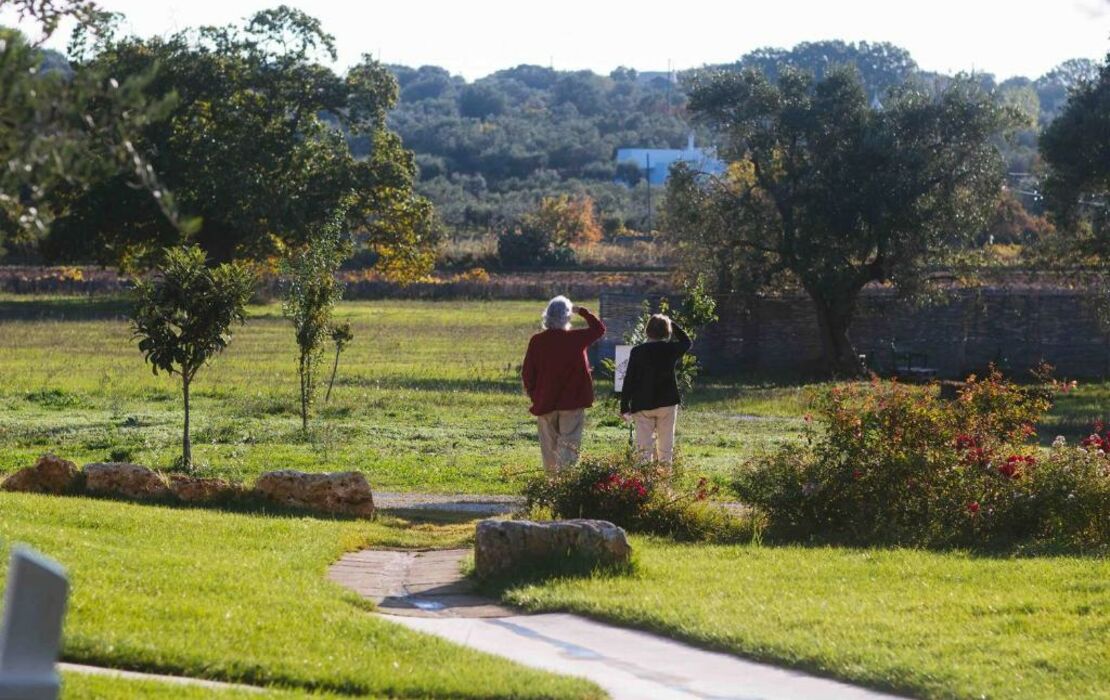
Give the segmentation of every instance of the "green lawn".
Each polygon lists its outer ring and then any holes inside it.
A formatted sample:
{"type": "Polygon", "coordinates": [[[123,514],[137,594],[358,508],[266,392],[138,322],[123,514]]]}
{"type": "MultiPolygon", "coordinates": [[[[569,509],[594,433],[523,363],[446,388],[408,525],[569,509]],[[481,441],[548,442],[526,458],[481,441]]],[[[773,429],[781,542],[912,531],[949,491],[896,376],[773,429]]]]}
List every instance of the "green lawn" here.
{"type": "MultiPolygon", "coordinates": [[[[539,469],[534,427],[518,382],[519,362],[543,306],[537,302],[440,302],[382,301],[342,303],[338,315],[352,324],[356,339],[345,355],[332,400],[308,436],[301,432],[296,412],[295,350],[290,327],[275,304],[252,308],[250,322],[237,333],[228,351],[201,372],[194,387],[194,453],[205,473],[248,479],[263,471],[283,467],[314,471],[358,469],[379,489],[485,492],[511,492],[516,486],[504,477],[539,469]]],[[[158,468],[167,468],[179,451],[181,412],[178,386],[172,378],[151,375],[128,332],[121,301],[101,298],[0,296],[0,473],[24,466],[48,450],[82,463],[122,457],[158,468]]],[[[747,455],[796,436],[810,386],[730,378],[704,378],[679,420],[679,449],[698,473],[725,474],[747,455]]],[[[1075,435],[1110,402],[1110,384],[1094,384],[1068,396],[1046,431],[1048,442],[1059,428],[1075,435]]],[[[629,437],[611,405],[600,402],[590,413],[584,449],[598,453],[625,446],[629,437]]],[[[598,381],[598,396],[608,393],[608,384],[598,381]]]]}
{"type": "Polygon", "coordinates": [[[150,699],[169,700],[292,700],[305,697],[320,698],[338,698],[343,696],[325,693],[316,694],[309,691],[268,690],[262,693],[248,690],[230,689],[213,689],[145,679],[141,680],[64,672],[62,676],[62,700],[102,700],[106,698],[127,698],[131,700],[145,700],[150,699]]]}
{"type": "Polygon", "coordinates": [[[509,589],[507,599],[535,611],[570,611],[647,629],[762,660],[774,661],[874,686],[931,698],[1110,698],[1110,560],[1065,557],[983,558],[961,553],[934,553],[910,550],[681,545],[657,539],[634,538],[638,572],[634,576],[563,579],[509,589]]]}
{"type": "MultiPolygon", "coordinates": [[[[265,470],[284,467],[317,471],[353,468],[365,472],[375,489],[505,492],[515,489],[503,476],[539,469],[539,457],[527,401],[519,387],[519,366],[529,335],[536,330],[542,302],[344,302],[338,314],[352,324],[356,339],[345,355],[332,399],[308,436],[301,432],[297,415],[295,350],[290,327],[276,305],[253,307],[250,322],[237,333],[228,350],[200,373],[194,387],[194,454],[206,473],[248,479],[265,470]]],[[[120,456],[158,468],[168,468],[179,449],[181,414],[178,386],[172,378],[152,375],[130,337],[120,301],[75,298],[0,296],[0,472],[24,466],[48,450],[81,463],[120,456]]],[[[803,388],[762,387],[741,383],[707,383],[680,421],[681,445],[702,471],[727,472],[739,456],[788,437],[799,428],[803,388]]],[[[585,447],[593,452],[621,448],[629,438],[613,407],[599,403],[591,412],[585,447]]],[[[599,381],[599,396],[609,390],[599,381]]]]}
{"type": "MultiPolygon", "coordinates": [[[[400,520],[374,523],[226,513],[214,511],[145,506],[100,500],[0,493],[0,541],[5,549],[13,542],[26,542],[61,562],[70,572],[72,591],[66,622],[63,658],[67,661],[276,687],[280,689],[378,697],[596,697],[601,693],[586,682],[545,674],[416,633],[370,615],[363,600],[324,579],[326,567],[345,551],[370,545],[401,547],[457,545],[470,531],[469,526],[415,526],[400,520]]],[[[77,678],[67,673],[67,696],[96,696],[89,686],[126,681],[77,678]]]]}

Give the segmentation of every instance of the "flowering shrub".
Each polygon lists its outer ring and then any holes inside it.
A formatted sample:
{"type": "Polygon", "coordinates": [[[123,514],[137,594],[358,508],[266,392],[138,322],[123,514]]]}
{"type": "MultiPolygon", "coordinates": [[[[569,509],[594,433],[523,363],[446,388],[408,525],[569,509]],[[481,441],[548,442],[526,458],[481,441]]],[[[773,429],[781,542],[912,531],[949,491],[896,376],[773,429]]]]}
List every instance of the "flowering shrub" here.
{"type": "Polygon", "coordinates": [[[676,489],[674,472],[659,465],[640,464],[630,454],[598,458],[584,458],[575,466],[564,469],[554,476],[542,475],[529,482],[524,490],[528,508],[533,512],[543,510],[558,518],[591,518],[608,520],[629,530],[671,536],[679,539],[705,541],[728,541],[751,537],[751,526],[708,499],[718,491],[703,477],[691,490],[676,489]]]}
{"type": "Polygon", "coordinates": [[[995,546],[1020,542],[1048,542],[1079,546],[1103,546],[1110,540],[1110,463],[1100,437],[1087,438],[1080,446],[1070,447],[1060,438],[1046,454],[1038,454],[1035,425],[1051,404],[1049,384],[1021,388],[993,373],[984,378],[971,377],[953,402],[940,399],[935,387],[912,387],[876,380],[868,386],[842,386],[831,389],[814,404],[823,432],[807,426],[803,445],[787,445],[746,465],[735,474],[734,487],[743,500],[768,516],[769,535],[797,539],[815,539],[862,544],[881,543],[938,546],[995,546]]]}

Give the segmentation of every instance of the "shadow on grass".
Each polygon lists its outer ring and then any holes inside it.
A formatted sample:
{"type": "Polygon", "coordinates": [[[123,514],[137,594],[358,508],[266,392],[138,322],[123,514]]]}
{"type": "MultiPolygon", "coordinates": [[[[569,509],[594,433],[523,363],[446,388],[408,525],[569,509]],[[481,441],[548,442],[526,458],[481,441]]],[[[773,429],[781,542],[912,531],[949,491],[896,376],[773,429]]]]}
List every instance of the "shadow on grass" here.
{"type": "Polygon", "coordinates": [[[72,321],[109,320],[124,318],[128,312],[129,302],[125,296],[86,296],[82,297],[65,296],[61,297],[37,297],[26,299],[9,299],[0,300],[0,321],[11,320],[39,320],[72,321]]]}

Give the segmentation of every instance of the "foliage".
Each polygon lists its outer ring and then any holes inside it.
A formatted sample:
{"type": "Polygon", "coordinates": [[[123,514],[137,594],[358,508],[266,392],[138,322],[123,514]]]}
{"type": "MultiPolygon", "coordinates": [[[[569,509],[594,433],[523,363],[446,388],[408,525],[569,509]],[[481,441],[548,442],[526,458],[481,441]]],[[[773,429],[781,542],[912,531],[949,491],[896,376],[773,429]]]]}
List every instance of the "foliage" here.
{"type": "MultiPolygon", "coordinates": [[[[131,185],[128,201],[151,209],[151,215],[167,227],[188,230],[190,223],[180,218],[172,195],[165,191],[155,173],[148,168],[147,156],[133,145],[134,134],[164,116],[173,103],[173,95],[150,99],[142,92],[152,79],[149,73],[139,72],[117,77],[99,69],[73,73],[64,62],[51,61],[51,55],[30,45],[21,33],[0,28],[0,157],[6,165],[0,173],[0,255],[6,250],[29,258],[52,224],[56,213],[49,203],[60,193],[80,190],[109,171],[125,173],[131,185]],[[94,116],[87,109],[92,103],[99,107],[94,116]]],[[[91,3],[2,3],[42,18],[47,32],[63,16],[74,15],[84,23],[100,16],[91,3]]]]}
{"type": "Polygon", "coordinates": [[[1081,257],[1093,257],[1105,262],[1110,260],[1110,145],[1110,53],[1097,75],[1077,85],[1060,115],[1042,134],[1040,146],[1050,171],[1045,183],[1046,200],[1054,221],[1067,235],[1068,248],[1081,257]]]}
{"type": "Polygon", "coordinates": [[[588,195],[572,198],[565,195],[543,198],[535,211],[526,216],[529,225],[549,231],[553,243],[558,247],[572,247],[593,245],[602,239],[602,230],[595,215],[595,201],[588,195]]]}
{"type": "Polygon", "coordinates": [[[994,372],[983,378],[970,377],[953,402],[939,398],[934,387],[914,388],[875,379],[866,389],[851,385],[831,388],[814,405],[823,431],[809,430],[803,445],[789,445],[752,461],[737,472],[734,487],[741,498],[767,514],[770,534],[789,539],[871,544],[990,547],[1032,543],[1071,546],[1105,546],[1110,540],[1110,459],[1090,448],[1069,448],[1060,441],[1042,458],[1030,442],[1036,435],[1035,426],[1052,402],[1044,385],[1019,387],[994,372]]]}
{"type": "Polygon", "coordinates": [[[502,266],[511,268],[518,267],[541,267],[564,266],[575,264],[576,256],[574,250],[568,246],[556,244],[550,229],[541,226],[527,216],[516,225],[500,232],[497,244],[498,258],[502,266]]]}
{"type": "Polygon", "coordinates": [[[681,165],[673,169],[668,187],[666,219],[690,275],[709,270],[717,290],[755,294],[789,285],[801,288],[813,301],[819,324],[824,368],[832,372],[858,373],[860,363],[847,335],[860,291],[871,282],[891,282],[909,292],[922,283],[927,262],[943,247],[969,238],[981,231],[1002,184],[1001,160],[992,138],[1014,121],[1010,112],[969,79],[957,80],[937,94],[908,84],[890,95],[884,107],[872,106],[857,74],[845,69],[831,70],[819,82],[806,73],[783,69],[776,86],[756,71],[715,74],[699,78],[692,89],[690,107],[697,116],[721,130],[727,142],[723,155],[732,163],[724,175],[707,177],[681,165]]]}
{"type": "MultiPolygon", "coordinates": [[[[646,300],[641,304],[641,314],[624,339],[625,344],[636,345],[647,341],[646,328],[651,316],[656,313],[667,315],[682,326],[693,342],[701,329],[717,320],[716,300],[710,293],[703,278],[699,277],[693,282],[687,282],[684,286],[681,305],[673,309],[668,298],[662,297],[658,303],[658,310],[653,310],[650,303],[646,300]]],[[[676,377],[680,392],[684,394],[692,390],[697,376],[700,370],[696,355],[686,352],[676,369],[676,377]]],[[[612,359],[606,359],[603,363],[609,373],[613,374],[615,370],[612,359]]]]}
{"type": "Polygon", "coordinates": [[[326,342],[330,339],[337,343],[336,364],[341,347],[350,338],[349,333],[335,341],[332,319],[336,305],[342,297],[343,285],[336,277],[339,267],[350,252],[350,244],[344,229],[344,212],[340,208],[331,220],[311,234],[307,242],[289,253],[283,264],[284,279],[283,312],[293,325],[298,351],[298,368],[302,429],[307,430],[309,414],[315,402],[319,364],[326,342]]]}
{"type": "Polygon", "coordinates": [[[181,463],[187,470],[192,467],[190,431],[190,387],[198,370],[213,357],[224,350],[230,341],[233,324],[245,322],[245,307],[250,298],[254,284],[253,274],[243,265],[226,263],[213,268],[207,267],[204,252],[195,246],[165,249],[163,260],[152,279],[138,281],[134,293],[134,305],[130,315],[133,334],[139,340],[138,347],[156,375],[160,371],[181,376],[185,412],[181,463]]]}
{"type": "MultiPolygon", "coordinates": [[[[182,232],[165,225],[151,206],[136,206],[129,173],[110,167],[89,186],[59,193],[51,205],[61,214],[43,248],[53,257],[94,259],[110,264],[132,261],[141,266],[159,246],[192,240],[218,261],[244,257],[262,259],[303,244],[308,232],[324,224],[346,200],[346,223],[362,245],[376,254],[379,269],[396,278],[413,278],[426,273],[432,263],[438,230],[429,203],[411,189],[416,172],[413,157],[386,125],[386,115],[398,96],[396,82],[385,68],[368,57],[340,77],[320,62],[335,59],[334,39],[323,31],[318,21],[301,11],[284,6],[254,14],[242,27],[208,27],[147,39],[107,36],[81,42],[73,48],[76,74],[151,75],[140,94],[153,102],[177,96],[172,107],[147,123],[131,139],[138,152],[151,153],[150,169],[176,196],[179,209],[202,222],[196,232],[182,232]],[[357,158],[347,144],[348,135],[364,138],[370,151],[357,158]]],[[[97,124],[111,118],[104,105],[94,100],[88,111],[97,124]]]]}
{"type": "Polygon", "coordinates": [[[689,492],[678,491],[676,470],[657,464],[644,464],[631,453],[597,458],[587,457],[553,475],[538,475],[526,484],[524,490],[528,508],[547,511],[555,518],[589,518],[606,520],[632,531],[652,533],[689,541],[735,541],[752,537],[751,524],[733,516],[718,505],[709,503],[707,499],[718,491],[703,476],[689,492]]]}
{"type": "Polygon", "coordinates": [[[993,212],[987,222],[983,238],[980,242],[998,244],[1035,244],[1052,236],[1055,232],[1051,223],[1043,216],[1032,215],[1011,192],[1006,192],[999,199],[993,212]]]}

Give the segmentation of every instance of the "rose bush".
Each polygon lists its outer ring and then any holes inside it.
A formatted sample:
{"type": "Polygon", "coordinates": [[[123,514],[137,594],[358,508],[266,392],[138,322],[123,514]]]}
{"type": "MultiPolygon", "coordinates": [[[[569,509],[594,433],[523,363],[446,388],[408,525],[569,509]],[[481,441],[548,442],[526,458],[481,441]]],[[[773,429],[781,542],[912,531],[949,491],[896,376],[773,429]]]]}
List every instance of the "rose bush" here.
{"type": "Polygon", "coordinates": [[[678,487],[681,471],[658,464],[639,464],[632,454],[588,457],[554,475],[540,475],[529,481],[524,489],[528,510],[533,514],[544,513],[556,518],[592,518],[610,521],[630,531],[663,535],[689,541],[736,541],[752,537],[751,521],[736,516],[709,499],[718,490],[705,478],[699,479],[694,487],[683,489],[678,487]]]}
{"type": "Polygon", "coordinates": [[[815,402],[815,414],[824,431],[807,426],[804,441],[754,459],[736,472],[733,485],[740,498],[766,516],[769,537],[862,544],[992,547],[1021,543],[1048,543],[1079,547],[1106,547],[1110,533],[1110,436],[1093,435],[1078,446],[1068,446],[1061,438],[1044,454],[1037,448],[1035,425],[1051,405],[1052,385],[1018,386],[994,372],[984,378],[970,377],[953,402],[939,398],[937,387],[914,387],[875,379],[871,384],[833,387],[815,402]]]}

